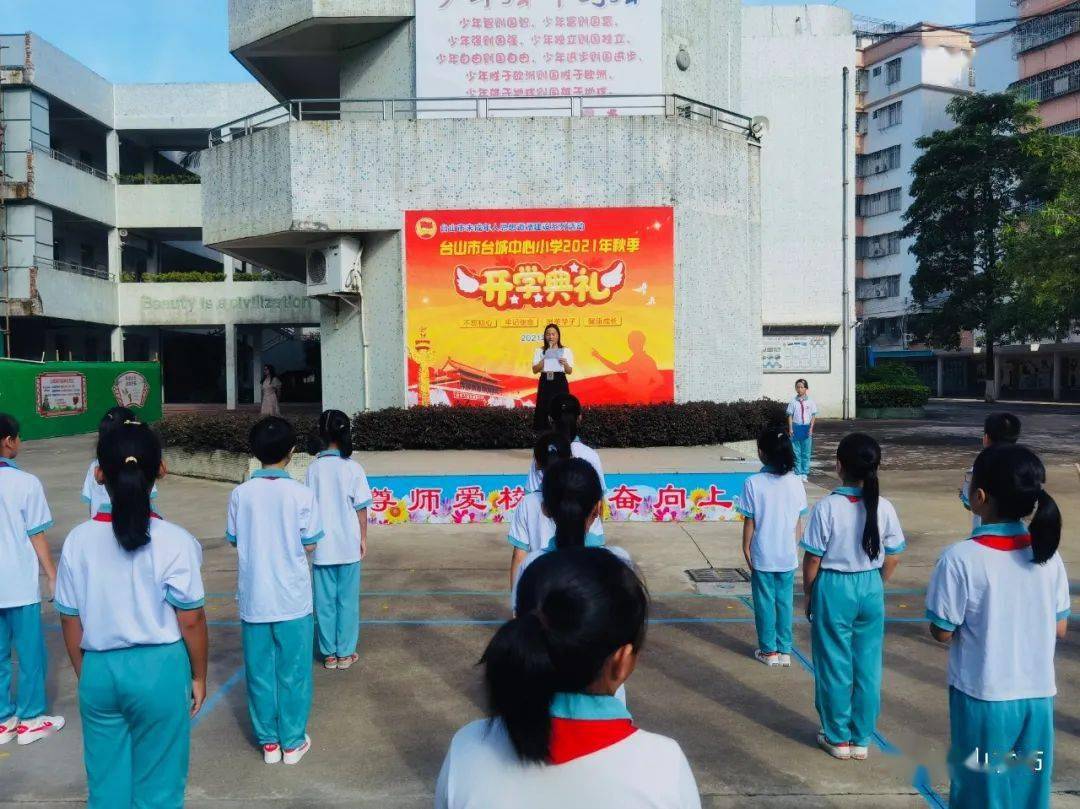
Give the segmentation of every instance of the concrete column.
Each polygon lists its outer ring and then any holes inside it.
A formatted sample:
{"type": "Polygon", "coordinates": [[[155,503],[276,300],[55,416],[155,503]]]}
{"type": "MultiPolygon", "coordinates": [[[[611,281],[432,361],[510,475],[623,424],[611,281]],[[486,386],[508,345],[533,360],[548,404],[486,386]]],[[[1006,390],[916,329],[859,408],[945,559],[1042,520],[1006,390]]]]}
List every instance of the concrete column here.
{"type": "Polygon", "coordinates": [[[323,409],[338,409],[351,414],[365,409],[364,386],[364,357],[360,312],[346,302],[333,300],[320,303],[320,335],[323,409]]]}
{"type": "Polygon", "coordinates": [[[109,130],[106,135],[106,173],[111,177],[119,173],[120,169],[119,148],[119,136],[117,130],[109,130]]]}
{"type": "Polygon", "coordinates": [[[109,354],[112,361],[120,362],[124,360],[123,334],[123,330],[121,326],[116,326],[110,330],[109,354]]]}
{"type": "Polygon", "coordinates": [[[234,259],[230,256],[223,254],[222,255],[224,276],[226,281],[230,282],[233,280],[234,266],[234,259]]]}
{"type": "Polygon", "coordinates": [[[937,397],[941,399],[944,395],[944,359],[941,355],[936,358],[936,377],[937,397]]]}
{"type": "Polygon", "coordinates": [[[144,183],[149,184],[149,178],[154,172],[154,162],[155,152],[151,149],[147,148],[144,154],[143,167],[144,183]]]}
{"type": "Polygon", "coordinates": [[[107,241],[107,267],[109,274],[111,280],[119,282],[121,278],[122,266],[122,248],[119,230],[115,228],[108,230],[107,241]]]}
{"type": "Polygon", "coordinates": [[[1062,353],[1056,350],[1052,355],[1052,397],[1054,401],[1061,401],[1062,355],[1062,353]]]}
{"type": "Polygon", "coordinates": [[[253,388],[253,401],[256,405],[261,403],[262,356],[263,336],[263,331],[261,327],[255,326],[252,331],[252,343],[253,347],[252,358],[253,388]]]}
{"type": "Polygon", "coordinates": [[[237,405],[237,362],[236,339],[236,326],[230,323],[224,325],[225,335],[225,362],[226,384],[226,406],[228,410],[235,410],[237,405]]]}

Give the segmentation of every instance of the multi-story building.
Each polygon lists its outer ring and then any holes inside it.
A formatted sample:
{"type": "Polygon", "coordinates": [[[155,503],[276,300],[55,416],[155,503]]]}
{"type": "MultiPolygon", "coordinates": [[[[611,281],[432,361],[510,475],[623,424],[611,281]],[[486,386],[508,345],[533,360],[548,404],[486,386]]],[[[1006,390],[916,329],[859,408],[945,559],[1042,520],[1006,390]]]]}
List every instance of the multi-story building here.
{"type": "Polygon", "coordinates": [[[1080,3],[1075,0],[1019,0],[1019,19],[1013,34],[1013,44],[1017,62],[1017,78],[1009,88],[1022,97],[1038,102],[1038,111],[1044,127],[1057,134],[1080,135],[1080,3]]]}
{"type": "Polygon", "coordinates": [[[273,100],[258,84],[112,84],[33,33],[0,36],[0,251],[0,313],[9,355],[29,359],[161,359],[167,402],[216,402],[232,404],[258,399],[257,369],[265,354],[288,370],[299,392],[305,372],[303,329],[317,324],[317,313],[301,283],[279,280],[204,247],[200,175],[183,168],[180,156],[205,150],[207,128],[239,113],[267,107],[273,100]],[[164,283],[162,278],[216,279],[164,283]]]}

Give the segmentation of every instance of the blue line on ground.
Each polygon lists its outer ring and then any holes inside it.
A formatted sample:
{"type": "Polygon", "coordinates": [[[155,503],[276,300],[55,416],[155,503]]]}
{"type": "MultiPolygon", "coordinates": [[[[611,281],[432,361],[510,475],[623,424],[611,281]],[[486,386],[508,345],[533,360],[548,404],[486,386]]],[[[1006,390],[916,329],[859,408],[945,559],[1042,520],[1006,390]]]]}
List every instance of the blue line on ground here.
{"type": "Polygon", "coordinates": [[[191,729],[194,730],[223,700],[226,694],[244,679],[245,669],[242,665],[209,697],[205,701],[199,713],[191,719],[191,729]]]}
{"type": "Polygon", "coordinates": [[[913,781],[913,785],[918,792],[922,795],[929,805],[935,809],[948,809],[948,801],[944,798],[933,788],[929,773],[927,769],[924,765],[919,765],[916,770],[913,781]]]}
{"type": "MultiPolygon", "coordinates": [[[[361,598],[391,597],[509,597],[509,590],[372,590],[361,592],[361,598]]],[[[745,597],[732,595],[712,595],[683,591],[671,591],[669,592],[655,592],[651,594],[653,599],[689,598],[694,599],[740,599],[745,597]]],[[[916,595],[925,594],[925,588],[886,590],[886,596],[916,595]]],[[[236,596],[235,592],[219,592],[217,593],[207,593],[205,597],[212,600],[232,599],[236,596]]],[[[802,596],[803,592],[795,592],[795,596],[802,596]]]]}

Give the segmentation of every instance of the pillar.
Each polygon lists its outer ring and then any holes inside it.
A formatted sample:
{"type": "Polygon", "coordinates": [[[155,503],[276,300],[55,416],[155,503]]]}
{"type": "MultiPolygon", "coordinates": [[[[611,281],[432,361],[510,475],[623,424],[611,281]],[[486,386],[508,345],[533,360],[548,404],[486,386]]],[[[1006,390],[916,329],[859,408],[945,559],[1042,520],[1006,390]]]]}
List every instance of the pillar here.
{"type": "Polygon", "coordinates": [[[123,330],[121,326],[115,326],[110,331],[109,351],[110,359],[115,362],[122,362],[124,359],[123,330]]]}
{"type": "Polygon", "coordinates": [[[107,239],[107,267],[110,280],[117,282],[121,281],[122,265],[122,247],[119,230],[115,227],[108,230],[107,239]]]}
{"type": "Polygon", "coordinates": [[[253,389],[253,401],[256,405],[261,403],[262,358],[263,332],[261,327],[257,326],[252,329],[252,344],[253,348],[252,357],[253,389]]]}
{"type": "Polygon", "coordinates": [[[223,269],[225,281],[229,282],[233,281],[234,265],[234,260],[230,255],[222,254],[223,269]]]}
{"type": "Polygon", "coordinates": [[[347,302],[334,299],[320,302],[320,334],[322,401],[323,409],[338,409],[351,414],[365,409],[363,336],[359,311],[347,302]]]}
{"type": "Polygon", "coordinates": [[[1054,401],[1061,401],[1062,356],[1062,352],[1058,351],[1054,351],[1052,355],[1052,397],[1054,401]]]}
{"type": "Polygon", "coordinates": [[[944,357],[940,355],[936,357],[936,379],[937,397],[940,398],[944,397],[944,357]]]}
{"type": "Polygon", "coordinates": [[[236,325],[229,323],[224,324],[225,340],[226,405],[228,410],[235,410],[237,405],[237,362],[236,339],[236,325]]]}
{"type": "Polygon", "coordinates": [[[150,176],[154,173],[155,153],[153,149],[147,148],[144,152],[143,169],[144,183],[149,184],[150,180],[150,176]]]}
{"type": "Polygon", "coordinates": [[[119,147],[119,136],[117,130],[109,130],[106,135],[106,172],[111,178],[120,172],[119,147]]]}

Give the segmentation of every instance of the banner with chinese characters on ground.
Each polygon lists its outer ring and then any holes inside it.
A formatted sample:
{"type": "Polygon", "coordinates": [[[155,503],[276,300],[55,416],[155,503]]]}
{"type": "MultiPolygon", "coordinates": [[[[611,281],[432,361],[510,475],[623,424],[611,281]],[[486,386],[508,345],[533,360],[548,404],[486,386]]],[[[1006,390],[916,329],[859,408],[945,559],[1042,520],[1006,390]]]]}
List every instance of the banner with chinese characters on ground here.
{"type": "Polygon", "coordinates": [[[409,404],[534,407],[539,376],[532,372],[534,353],[542,344],[546,323],[556,323],[573,358],[570,389],[584,404],[638,404],[671,402],[674,394],[673,210],[669,207],[416,211],[406,212],[406,355],[409,404]]]}
{"type": "MultiPolygon", "coordinates": [[[[662,90],[661,0],[416,0],[416,37],[415,44],[417,96],[421,99],[442,99],[444,103],[426,105],[446,116],[456,107],[466,112],[468,106],[445,103],[450,98],[519,99],[523,101],[487,104],[485,113],[490,116],[534,115],[567,107],[554,102],[554,98],[660,94],[662,90]],[[552,100],[527,103],[523,100],[545,98],[552,100]]],[[[619,107],[588,101],[577,114],[596,115],[618,114],[619,107]]],[[[635,115],[648,112],[635,103],[635,115]]]]}
{"type": "MultiPolygon", "coordinates": [[[[501,523],[509,521],[510,513],[526,494],[524,476],[506,475],[445,476],[371,476],[372,503],[367,513],[371,524],[386,525],[412,523],[501,523]]],[[[736,503],[749,472],[714,473],[622,474],[606,475],[608,487],[604,502],[604,519],[616,522],[676,522],[737,520],[736,503]]]]}

